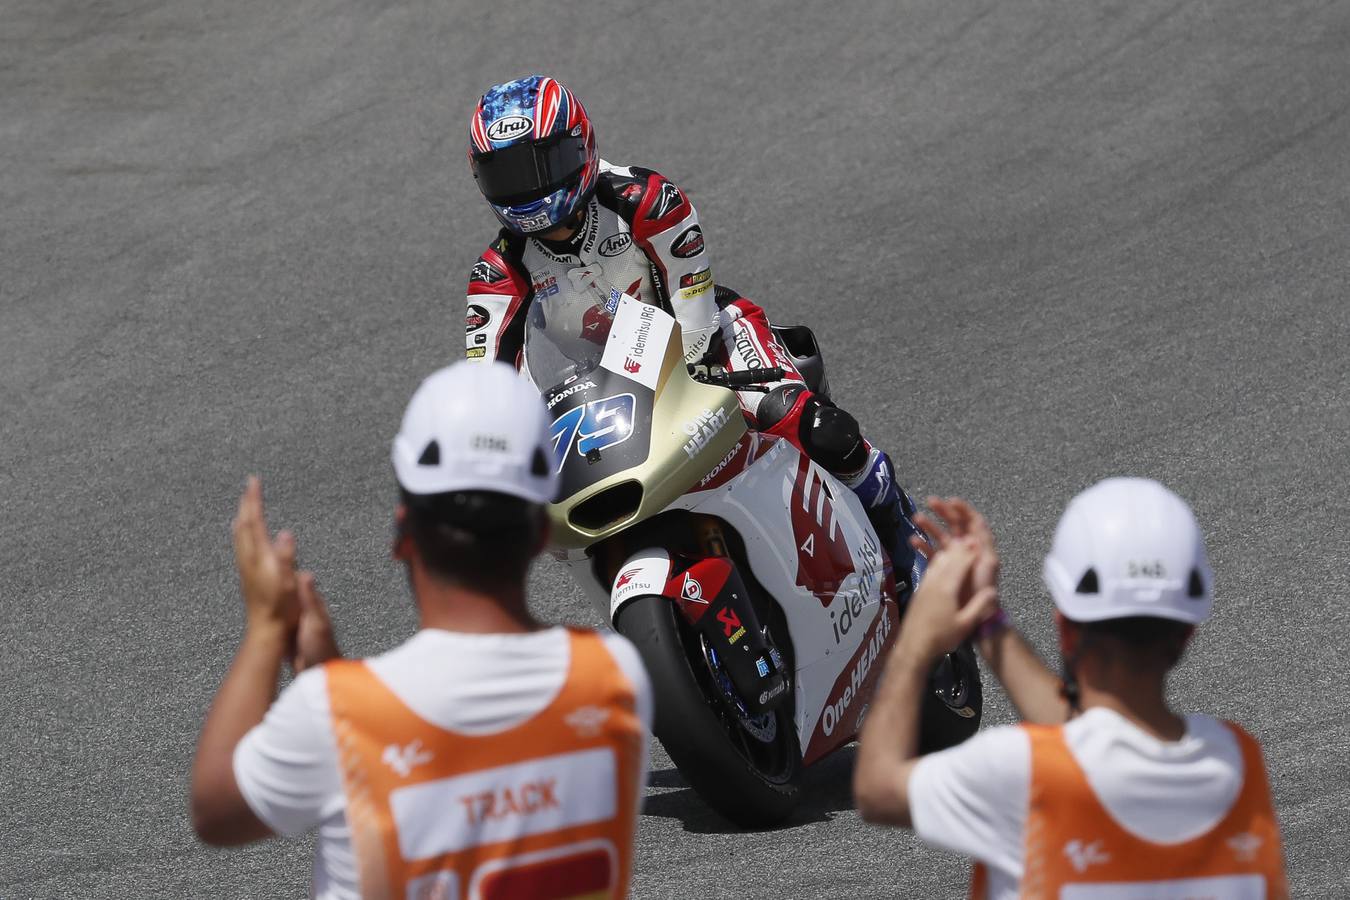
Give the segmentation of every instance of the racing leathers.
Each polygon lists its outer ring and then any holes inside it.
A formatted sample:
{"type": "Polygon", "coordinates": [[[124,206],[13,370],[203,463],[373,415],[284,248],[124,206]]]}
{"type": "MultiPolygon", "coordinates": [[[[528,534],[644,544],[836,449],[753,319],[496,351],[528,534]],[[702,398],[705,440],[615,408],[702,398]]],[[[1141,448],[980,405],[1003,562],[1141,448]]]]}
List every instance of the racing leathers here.
{"type": "Polygon", "coordinates": [[[722,366],[729,371],[782,367],[784,380],[764,385],[770,390],[736,392],[749,425],[790,440],[856,491],[891,547],[896,575],[915,581],[920,563],[905,543],[912,506],[897,485],[887,456],[863,440],[854,418],[810,391],[760,305],[714,284],[708,251],[695,208],[682,190],[659,174],[643,168],[614,166],[602,160],[596,190],[583,210],[575,232],[565,240],[520,236],[504,229],[475,263],[468,280],[465,353],[469,359],[504,360],[520,368],[528,305],[562,294],[582,293],[588,300],[613,288],[672,314],[680,322],[686,362],[722,366]],[[898,534],[886,535],[883,524],[901,522],[898,534]],[[768,416],[761,422],[761,405],[768,416]]]}

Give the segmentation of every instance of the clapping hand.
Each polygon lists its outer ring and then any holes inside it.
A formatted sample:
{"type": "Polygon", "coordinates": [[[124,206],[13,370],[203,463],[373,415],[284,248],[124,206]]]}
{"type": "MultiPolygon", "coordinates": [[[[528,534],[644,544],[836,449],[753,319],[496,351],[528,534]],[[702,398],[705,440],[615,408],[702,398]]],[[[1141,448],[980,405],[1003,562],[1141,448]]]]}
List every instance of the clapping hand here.
{"type": "Polygon", "coordinates": [[[988,586],[976,587],[975,571],[982,558],[974,541],[964,538],[949,540],[935,554],[918,588],[910,600],[904,616],[900,641],[905,655],[917,660],[935,660],[943,654],[952,651],[997,609],[997,590],[988,586]]]}
{"type": "Polygon", "coordinates": [[[300,619],[296,635],[294,652],[290,660],[293,670],[298,673],[310,667],[341,656],[325,601],[315,588],[315,578],[312,572],[302,571],[299,576],[300,619]]]}
{"type": "Polygon", "coordinates": [[[954,497],[948,498],[928,497],[926,505],[946,523],[925,512],[918,512],[913,519],[928,536],[927,542],[918,536],[910,537],[911,545],[931,559],[959,540],[971,540],[980,556],[973,567],[973,589],[993,588],[996,604],[999,585],[1000,560],[992,531],[983,515],[964,499],[954,497]]]}
{"type": "Polygon", "coordinates": [[[262,634],[283,637],[290,663],[296,672],[340,655],[325,602],[315,587],[315,578],[312,572],[296,570],[296,542],[291,532],[283,530],[273,538],[269,536],[259,479],[251,476],[243,493],[233,527],[236,560],[249,628],[262,634]]]}
{"type": "Polygon", "coordinates": [[[999,560],[992,533],[983,516],[963,499],[929,497],[927,506],[943,520],[924,512],[916,514],[915,520],[927,537],[916,535],[910,538],[910,545],[930,558],[928,570],[911,600],[905,616],[902,640],[908,644],[909,651],[924,658],[934,658],[954,649],[983,623],[999,613],[999,560]]]}
{"type": "Polygon", "coordinates": [[[295,569],[296,545],[293,533],[283,530],[273,538],[269,536],[263,504],[261,482],[256,476],[250,476],[240,500],[238,512],[233,524],[234,549],[248,628],[269,633],[281,633],[289,638],[295,631],[301,618],[297,574],[295,569]]]}

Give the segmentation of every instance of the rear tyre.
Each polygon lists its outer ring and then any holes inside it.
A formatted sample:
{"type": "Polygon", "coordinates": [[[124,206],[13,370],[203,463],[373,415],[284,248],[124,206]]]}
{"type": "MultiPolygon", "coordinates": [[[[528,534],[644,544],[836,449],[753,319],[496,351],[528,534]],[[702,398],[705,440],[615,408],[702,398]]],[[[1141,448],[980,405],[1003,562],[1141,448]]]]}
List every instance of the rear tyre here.
{"type": "Polygon", "coordinates": [[[653,684],[656,702],[654,732],[685,779],[707,804],[736,825],[748,828],[773,826],[788,817],[799,802],[801,758],[790,701],[772,712],[751,719],[743,715],[725,693],[730,681],[719,675],[714,653],[710,656],[700,634],[685,623],[669,599],[659,596],[641,596],[627,603],[615,618],[614,627],[637,647],[653,684]]]}
{"type": "Polygon", "coordinates": [[[977,732],[982,715],[982,687],[977,659],[972,644],[968,641],[941,659],[930,676],[921,711],[919,753],[924,754],[948,748],[962,742],[977,732]]]}

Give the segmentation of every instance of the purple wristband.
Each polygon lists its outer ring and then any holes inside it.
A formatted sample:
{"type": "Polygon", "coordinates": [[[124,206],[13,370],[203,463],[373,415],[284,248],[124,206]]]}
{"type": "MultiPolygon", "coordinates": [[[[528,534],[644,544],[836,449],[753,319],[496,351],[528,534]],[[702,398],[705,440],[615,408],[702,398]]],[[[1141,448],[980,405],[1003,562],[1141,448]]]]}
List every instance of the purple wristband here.
{"type": "Polygon", "coordinates": [[[996,634],[1010,626],[1010,619],[1005,610],[1000,607],[993,615],[980,624],[975,633],[976,640],[983,640],[996,634]]]}

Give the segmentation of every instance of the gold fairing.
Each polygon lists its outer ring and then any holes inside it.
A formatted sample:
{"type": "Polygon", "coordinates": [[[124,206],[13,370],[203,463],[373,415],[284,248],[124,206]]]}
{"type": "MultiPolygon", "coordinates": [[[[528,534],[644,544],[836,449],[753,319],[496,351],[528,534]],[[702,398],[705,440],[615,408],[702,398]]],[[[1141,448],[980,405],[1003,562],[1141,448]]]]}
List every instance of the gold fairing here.
{"type": "Polygon", "coordinates": [[[617,472],[547,507],[551,522],[550,544],[557,548],[581,550],[661,511],[692,488],[725,457],[748,430],[737,399],[731,389],[699,383],[689,376],[685,365],[680,327],[675,324],[669,337],[655,391],[649,452],[643,464],[617,472]],[[643,487],[643,497],[636,514],[593,531],[573,525],[568,517],[573,509],[596,494],[627,481],[636,481],[643,487]],[[684,447],[691,439],[684,426],[720,413],[726,422],[691,459],[684,447]]]}

